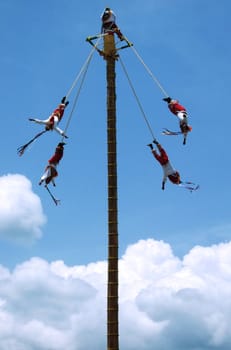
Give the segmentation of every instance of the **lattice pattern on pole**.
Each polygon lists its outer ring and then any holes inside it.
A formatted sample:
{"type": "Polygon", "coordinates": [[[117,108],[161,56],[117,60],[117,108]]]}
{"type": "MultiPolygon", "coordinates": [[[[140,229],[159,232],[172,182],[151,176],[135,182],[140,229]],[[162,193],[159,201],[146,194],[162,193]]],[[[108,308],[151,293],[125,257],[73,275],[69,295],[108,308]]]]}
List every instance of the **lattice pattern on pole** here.
{"type": "Polygon", "coordinates": [[[119,315],[118,300],[118,219],[117,196],[117,161],[116,138],[116,87],[115,80],[116,76],[115,71],[115,64],[116,60],[115,55],[115,48],[114,35],[108,35],[104,37],[104,50],[106,63],[107,85],[107,128],[108,150],[108,282],[107,305],[107,350],[119,350],[119,320],[118,313],[119,315]]]}

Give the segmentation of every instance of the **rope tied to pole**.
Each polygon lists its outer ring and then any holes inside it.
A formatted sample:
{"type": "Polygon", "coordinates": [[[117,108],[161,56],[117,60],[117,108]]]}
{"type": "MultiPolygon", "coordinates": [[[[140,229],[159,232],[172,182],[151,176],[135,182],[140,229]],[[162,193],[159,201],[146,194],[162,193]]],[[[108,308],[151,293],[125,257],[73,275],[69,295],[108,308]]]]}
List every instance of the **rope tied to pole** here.
{"type": "MultiPolygon", "coordinates": [[[[70,95],[72,91],[75,87],[84,70],[86,69],[86,66],[88,66],[90,61],[91,61],[93,55],[95,51],[95,46],[91,51],[85,62],[77,75],[72,84],[69,90],[66,95],[66,98],[67,100],[70,95]]],[[[96,47],[98,43],[101,38],[97,38],[99,39],[97,41],[95,45],[96,47]]]]}
{"type": "MultiPolygon", "coordinates": [[[[87,72],[92,58],[95,50],[93,48],[86,62],[80,71],[80,72],[72,85],[72,86],[67,95],[68,97],[74,88],[81,76],[82,74],[82,77],[79,88],[77,91],[73,104],[73,106],[68,118],[64,131],[64,134],[66,134],[66,132],[70,124],[74,111],[76,107],[77,102],[82,88],[84,83],[87,72]]],[[[63,141],[65,137],[63,135],[62,140],[63,141]]]]}

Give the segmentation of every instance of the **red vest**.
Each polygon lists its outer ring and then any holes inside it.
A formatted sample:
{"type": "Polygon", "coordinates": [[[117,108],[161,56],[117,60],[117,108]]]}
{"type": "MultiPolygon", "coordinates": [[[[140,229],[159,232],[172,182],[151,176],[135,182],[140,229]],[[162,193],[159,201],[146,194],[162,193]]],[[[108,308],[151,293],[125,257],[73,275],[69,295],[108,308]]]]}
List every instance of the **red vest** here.
{"type": "Polygon", "coordinates": [[[51,164],[57,165],[62,158],[63,156],[63,148],[59,147],[57,147],[54,155],[50,158],[48,162],[51,164]]]}
{"type": "Polygon", "coordinates": [[[178,172],[173,173],[175,174],[168,175],[169,180],[173,183],[175,184],[179,184],[180,180],[180,176],[178,172]]]}
{"type": "Polygon", "coordinates": [[[54,110],[52,114],[52,118],[53,116],[57,116],[60,122],[61,118],[62,119],[64,112],[64,108],[58,108],[54,110]]]}
{"type": "Polygon", "coordinates": [[[177,113],[181,111],[185,111],[186,113],[186,111],[185,107],[184,107],[178,103],[178,101],[171,103],[168,104],[168,107],[172,113],[176,115],[177,113]]]}

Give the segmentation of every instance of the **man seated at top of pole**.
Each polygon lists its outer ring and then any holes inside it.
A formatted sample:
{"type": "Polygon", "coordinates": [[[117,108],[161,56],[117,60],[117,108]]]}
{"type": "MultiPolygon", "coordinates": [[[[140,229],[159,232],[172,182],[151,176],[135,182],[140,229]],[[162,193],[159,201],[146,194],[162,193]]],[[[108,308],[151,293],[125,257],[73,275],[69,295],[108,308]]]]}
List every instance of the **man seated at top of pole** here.
{"type": "Polygon", "coordinates": [[[104,11],[101,16],[102,24],[101,29],[101,33],[116,33],[118,37],[121,41],[125,39],[123,35],[118,27],[115,22],[116,22],[116,18],[115,14],[111,9],[107,7],[104,11]]]}

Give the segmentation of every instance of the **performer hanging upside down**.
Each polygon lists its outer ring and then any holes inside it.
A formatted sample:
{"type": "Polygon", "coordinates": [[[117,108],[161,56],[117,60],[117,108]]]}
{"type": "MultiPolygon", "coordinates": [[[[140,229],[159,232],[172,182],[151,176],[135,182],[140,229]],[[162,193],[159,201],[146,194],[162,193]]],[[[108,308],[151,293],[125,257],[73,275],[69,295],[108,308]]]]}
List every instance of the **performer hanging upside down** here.
{"type": "Polygon", "coordinates": [[[168,103],[168,107],[171,112],[178,117],[179,121],[179,124],[181,131],[184,136],[184,140],[183,144],[187,143],[186,142],[187,135],[192,129],[192,127],[188,125],[188,120],[186,108],[179,104],[179,101],[173,99],[169,97],[163,98],[163,100],[168,103]]]}
{"type": "Polygon", "coordinates": [[[62,118],[66,107],[69,103],[67,100],[65,103],[66,97],[63,97],[60,104],[58,106],[53,112],[48,119],[44,120],[37,119],[33,118],[29,118],[29,121],[32,121],[36,123],[45,125],[45,130],[49,131],[50,130],[54,130],[64,137],[67,138],[67,137],[64,132],[64,131],[59,128],[58,125],[62,118]]]}
{"type": "Polygon", "coordinates": [[[123,35],[118,27],[115,22],[116,22],[116,18],[115,14],[111,9],[107,7],[101,16],[102,24],[101,29],[101,33],[114,32],[115,32],[121,41],[125,39],[124,38],[123,35]]]}
{"type": "Polygon", "coordinates": [[[65,143],[63,142],[62,142],[58,144],[56,148],[55,153],[48,161],[48,164],[46,168],[44,173],[41,178],[39,184],[40,186],[45,180],[45,186],[52,182],[53,186],[55,186],[55,182],[54,180],[58,175],[57,169],[56,168],[63,156],[64,147],[65,143]]]}
{"type": "Polygon", "coordinates": [[[181,181],[179,172],[174,169],[171,164],[169,160],[168,156],[166,152],[163,148],[158,142],[159,141],[155,140],[153,142],[157,147],[159,151],[159,153],[154,149],[152,144],[148,144],[148,145],[151,149],[152,153],[159,163],[161,164],[163,171],[162,190],[164,190],[166,181],[167,181],[167,178],[174,184],[180,185],[181,181]]]}
{"type": "Polygon", "coordinates": [[[163,171],[162,190],[166,189],[165,188],[165,184],[167,180],[167,178],[174,184],[178,185],[187,189],[191,192],[196,190],[199,189],[199,186],[192,182],[185,182],[181,181],[180,175],[178,171],[173,168],[169,160],[168,156],[166,152],[156,139],[155,140],[154,138],[153,143],[157,146],[159,153],[155,150],[152,144],[148,144],[148,147],[150,147],[153,155],[157,161],[161,164],[163,171]]]}

